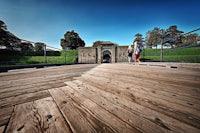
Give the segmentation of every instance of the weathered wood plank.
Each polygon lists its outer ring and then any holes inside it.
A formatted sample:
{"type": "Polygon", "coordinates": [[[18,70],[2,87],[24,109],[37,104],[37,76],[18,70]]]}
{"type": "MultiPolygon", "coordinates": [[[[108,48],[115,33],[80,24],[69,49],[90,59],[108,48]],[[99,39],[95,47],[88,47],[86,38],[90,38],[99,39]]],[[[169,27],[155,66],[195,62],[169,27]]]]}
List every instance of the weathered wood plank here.
{"type": "Polygon", "coordinates": [[[177,67],[177,69],[187,69],[200,70],[200,64],[198,63],[185,63],[171,62],[158,62],[160,63],[156,62],[141,62],[137,65],[155,66],[159,65],[164,66],[165,66],[169,68],[177,67]]]}
{"type": "Polygon", "coordinates": [[[4,133],[5,128],[5,124],[4,126],[0,126],[0,133],[4,133]]]}
{"type": "MultiPolygon", "coordinates": [[[[53,87],[53,85],[67,80],[68,82],[68,80],[72,80],[72,77],[68,78],[60,79],[56,80],[56,79],[52,81],[48,81],[35,83],[31,83],[28,85],[24,84],[26,85],[21,85],[23,84],[16,86],[10,87],[3,89],[1,89],[0,93],[5,93],[3,94],[8,93],[9,93],[11,92],[25,90],[31,88],[35,88],[33,87],[37,88],[39,87],[52,85],[53,87]]],[[[30,82],[32,81],[27,81],[30,82]]]]}
{"type": "Polygon", "coordinates": [[[132,87],[125,85],[127,84],[111,82],[107,80],[99,78],[100,77],[94,77],[88,78],[84,79],[84,76],[78,79],[81,80],[95,87],[100,88],[105,91],[112,93],[120,97],[124,97],[137,103],[141,105],[152,109],[167,115],[174,118],[192,125],[196,127],[199,127],[200,125],[198,124],[200,121],[199,111],[193,108],[193,106],[189,107],[184,106],[177,104],[173,102],[169,102],[168,99],[164,99],[158,95],[155,95],[154,93],[153,97],[150,93],[139,92],[132,87]]]}
{"type": "Polygon", "coordinates": [[[9,73],[7,78],[5,74],[1,75],[0,80],[1,87],[0,85],[0,99],[12,96],[16,96],[22,94],[35,92],[39,90],[44,90],[52,88],[60,87],[64,85],[63,82],[68,81],[73,79],[73,77],[81,76],[81,74],[95,66],[96,65],[90,65],[92,66],[87,65],[83,65],[83,69],[81,66],[75,66],[75,68],[71,67],[63,67],[64,70],[56,69],[51,69],[49,70],[44,68],[43,71],[40,70],[32,72],[28,72],[28,71],[21,73],[18,76],[18,73],[12,75],[9,73]],[[9,81],[5,80],[9,77],[13,79],[12,80],[10,79],[9,81]],[[65,71],[68,70],[70,71],[65,71]]]}
{"type": "MultiPolygon", "coordinates": [[[[91,78],[95,78],[96,77],[101,78],[101,80],[105,80],[108,82],[113,82],[121,84],[125,84],[130,87],[129,88],[133,87],[139,91],[144,91],[150,94],[152,93],[160,96],[169,98],[172,100],[176,100],[174,101],[187,106],[191,107],[191,105],[196,108],[200,110],[200,104],[199,106],[200,99],[199,94],[197,90],[197,88],[181,86],[182,85],[176,85],[168,84],[157,82],[152,81],[148,80],[139,79],[134,77],[122,76],[114,76],[113,74],[112,78],[109,74],[103,73],[95,73],[97,74],[88,75],[87,77],[91,78]]],[[[199,83],[200,85],[200,82],[199,83]]]]}
{"type": "MultiPolygon", "coordinates": [[[[193,64],[190,64],[189,66],[188,63],[182,64],[183,67],[182,67],[179,69],[175,69],[164,67],[157,67],[156,64],[159,66],[159,63],[155,63],[155,67],[149,67],[149,65],[144,65],[146,66],[140,65],[142,66],[136,65],[122,64],[119,63],[117,64],[112,65],[108,64],[104,64],[100,66],[97,67],[100,68],[105,68],[109,69],[111,68],[123,70],[123,69],[126,70],[133,70],[133,67],[139,71],[146,71],[151,70],[156,73],[161,73],[168,74],[166,73],[169,69],[172,73],[177,74],[175,73],[181,74],[179,75],[185,74],[194,75],[198,75],[198,73],[200,73],[200,64],[198,63],[195,67],[195,68],[199,68],[199,69],[186,69],[182,69],[184,66],[188,65],[187,67],[188,68],[190,68],[190,66],[191,65],[193,64]],[[181,71],[184,73],[177,73],[180,72],[181,71]],[[161,71],[156,71],[158,70],[163,70],[161,71]],[[197,72],[196,74],[194,73],[197,72]]],[[[147,63],[147,64],[151,64],[152,62],[151,63],[147,63]]],[[[191,67],[192,68],[194,67],[192,66],[191,67]]],[[[176,62],[175,64],[177,64],[176,62]]]]}
{"type": "Polygon", "coordinates": [[[74,78],[72,77],[77,77],[81,75],[81,73],[78,73],[74,72],[74,73],[58,75],[54,76],[45,76],[45,75],[42,77],[22,79],[14,80],[15,81],[10,80],[12,81],[7,81],[7,84],[2,85],[1,87],[0,85],[0,93],[4,93],[10,91],[11,91],[19,89],[30,88],[34,86],[42,86],[48,84],[52,84],[60,81],[67,80],[71,80],[74,78]]]}
{"type": "Polygon", "coordinates": [[[96,68],[100,71],[104,71],[108,73],[113,73],[118,74],[120,71],[122,75],[123,74],[124,74],[128,76],[130,74],[145,74],[142,76],[147,76],[145,75],[151,76],[149,75],[155,76],[153,75],[157,76],[157,78],[158,79],[159,79],[158,77],[163,77],[164,78],[169,77],[169,79],[182,80],[187,80],[191,81],[200,80],[200,71],[188,70],[177,69],[163,68],[156,67],[152,68],[152,67],[139,66],[135,66],[119,64],[117,65],[99,66],[96,68]]]}
{"type": "Polygon", "coordinates": [[[45,98],[50,96],[49,92],[47,91],[49,90],[44,90],[46,91],[40,91],[33,93],[24,94],[20,95],[7,98],[6,98],[2,100],[0,100],[0,109],[3,108],[9,107],[15,105],[28,102],[34,101],[36,100],[45,98]]]}
{"type": "Polygon", "coordinates": [[[134,128],[135,128],[140,131],[145,132],[151,131],[158,132],[167,132],[166,130],[159,126],[147,120],[142,117],[137,116],[136,114],[132,113],[124,108],[117,105],[113,104],[105,99],[105,98],[101,96],[97,93],[96,92],[92,93],[90,90],[89,92],[87,86],[86,89],[83,90],[80,85],[77,85],[72,82],[67,82],[67,85],[71,87],[69,88],[68,88],[66,93],[70,93],[74,95],[76,94],[78,98],[81,97],[85,96],[86,97],[109,112],[109,113],[114,115],[118,117],[118,118],[134,128]]]}
{"type": "Polygon", "coordinates": [[[33,77],[40,77],[46,75],[44,76],[56,75],[65,73],[76,72],[76,71],[79,72],[84,72],[89,70],[92,69],[92,68],[97,66],[97,64],[87,64],[83,65],[83,64],[81,65],[68,65],[64,66],[50,67],[39,69],[34,70],[30,71],[24,71],[12,72],[0,73],[0,84],[3,81],[9,81],[19,79],[19,77],[22,79],[33,77]]]}
{"type": "Polygon", "coordinates": [[[12,106],[13,107],[9,107],[1,109],[0,110],[0,126],[5,125],[8,123],[10,117],[12,112],[13,112],[14,107],[12,106]]]}
{"type": "Polygon", "coordinates": [[[8,132],[153,132],[187,132],[191,133],[200,132],[200,84],[200,69],[184,69],[180,68],[175,69],[164,67],[158,67],[123,64],[119,64],[83,65],[77,65],[37,69],[22,71],[12,71],[5,73],[0,73],[0,130],[4,130],[5,126],[8,132]],[[48,88],[51,93],[52,99],[47,91],[48,88]],[[13,105],[16,105],[12,117],[13,105]],[[77,80],[73,81],[73,77],[78,77],[77,80]],[[70,81],[66,86],[63,82],[70,81]],[[52,113],[51,110],[57,110],[52,113]],[[78,76],[83,75],[82,78],[78,76]],[[56,89],[56,87],[62,87],[56,89]],[[42,99],[36,101],[36,99],[42,99]],[[59,116],[53,114],[59,114],[59,116]],[[8,122],[10,122],[7,127],[8,122]]]}
{"type": "Polygon", "coordinates": [[[63,117],[60,113],[56,105],[51,97],[50,97],[32,102],[27,103],[18,105],[15,106],[14,111],[11,117],[10,121],[6,130],[6,133],[15,132],[25,132],[23,133],[30,132],[38,132],[36,133],[45,132],[53,132],[51,133],[58,132],[63,132],[70,133],[71,131],[69,127],[66,123],[63,117]]]}
{"type": "Polygon", "coordinates": [[[0,95],[0,99],[4,99],[9,97],[21,95],[25,94],[32,93],[40,91],[47,90],[53,88],[61,87],[65,85],[64,82],[56,82],[58,83],[49,84],[42,86],[34,87],[30,88],[26,88],[22,90],[18,90],[10,92],[10,91],[5,93],[1,93],[0,95]]]}
{"type": "Polygon", "coordinates": [[[60,74],[56,75],[52,75],[48,76],[44,75],[40,77],[33,77],[25,78],[21,78],[17,77],[19,78],[14,80],[2,81],[0,84],[1,84],[0,89],[1,93],[2,91],[3,90],[7,90],[5,89],[10,88],[20,86],[23,84],[25,86],[30,85],[36,83],[38,84],[46,82],[51,82],[57,80],[68,79],[66,78],[76,77],[81,75],[81,73],[77,73],[73,72],[73,73],[60,74]]]}
{"type": "Polygon", "coordinates": [[[156,113],[155,111],[151,110],[146,107],[143,107],[139,105],[134,103],[133,101],[129,101],[125,99],[122,97],[117,97],[117,99],[116,100],[116,95],[103,91],[100,89],[76,80],[76,81],[71,82],[67,82],[68,85],[79,92],[80,93],[86,96],[91,99],[97,103],[102,105],[103,106],[107,109],[112,108],[109,110],[116,115],[120,114],[117,112],[119,111],[124,113],[122,114],[127,114],[121,116],[122,119],[126,117],[127,115],[127,117],[126,121],[134,126],[143,130],[146,132],[150,131],[159,132],[187,132],[198,132],[199,130],[193,127],[171,118],[167,116],[160,113],[156,113]],[[112,109],[115,105],[116,109],[112,109]],[[141,126],[145,124],[145,127],[141,126]],[[112,107],[109,106],[113,105],[112,106],[112,107]],[[173,124],[176,123],[176,125],[173,124]],[[142,124],[139,123],[141,122],[142,124]]]}
{"type": "Polygon", "coordinates": [[[50,92],[64,115],[70,126],[74,133],[75,132],[79,133],[86,132],[140,132],[136,129],[131,127],[127,124],[122,121],[114,115],[107,111],[97,104],[86,97],[77,93],[74,93],[70,88],[66,86],[67,87],[63,87],[56,89],[51,89],[50,92]]]}
{"type": "MultiPolygon", "coordinates": [[[[155,91],[158,90],[167,92],[175,94],[175,93],[187,96],[188,97],[194,98],[196,99],[200,99],[199,95],[198,94],[200,90],[199,89],[192,86],[188,87],[181,85],[173,84],[169,84],[162,82],[159,81],[159,79],[150,80],[148,79],[139,78],[132,76],[122,75],[114,74],[116,75],[112,75],[112,79],[115,80],[123,80],[123,82],[127,82],[130,83],[130,82],[135,85],[137,85],[143,87],[153,87],[153,88],[155,91]],[[176,91],[174,91],[174,88],[176,88],[176,91]],[[194,93],[190,94],[192,93],[190,92],[196,92],[194,93]]],[[[97,76],[105,78],[105,79],[110,78],[111,75],[108,73],[101,73],[101,75],[98,71],[97,73],[90,74],[96,76],[97,76]]],[[[197,81],[198,84],[200,81],[197,81]]]]}
{"type": "MultiPolygon", "coordinates": [[[[131,70],[125,70],[122,65],[120,68],[122,67],[122,69],[106,68],[99,67],[98,71],[103,72],[104,72],[117,75],[121,75],[132,76],[144,79],[156,80],[161,81],[164,83],[170,84],[174,84],[188,86],[192,86],[198,88],[199,88],[199,83],[196,81],[200,81],[200,76],[195,76],[196,77],[192,80],[190,79],[194,76],[185,75],[186,76],[178,76],[178,79],[176,75],[178,74],[179,75],[177,72],[181,72],[177,70],[176,74],[174,74],[170,71],[172,70],[168,68],[164,68],[168,70],[168,72],[162,73],[163,69],[156,68],[156,69],[150,71],[148,66],[143,69],[142,70],[141,66],[139,70],[137,67],[132,66],[132,69],[128,68],[131,70]],[[188,78],[186,77],[189,76],[188,78]],[[156,70],[158,71],[155,71],[156,70]]],[[[198,73],[200,74],[199,72],[189,71],[192,73],[198,73]]]]}
{"type": "MultiPolygon", "coordinates": [[[[108,77],[99,75],[88,75],[87,77],[85,76],[86,80],[90,81],[90,80],[95,82],[102,81],[104,85],[105,84],[111,84],[117,86],[122,86],[122,88],[127,88],[129,89],[134,88],[134,92],[135,91],[146,94],[151,95],[160,99],[164,99],[173,102],[171,103],[175,103],[183,105],[188,107],[192,107],[198,109],[196,110],[200,110],[200,105],[198,104],[200,101],[200,99],[198,98],[192,98],[184,96],[178,93],[177,95],[176,89],[177,91],[180,89],[175,87],[177,86],[171,86],[175,93],[170,93],[165,91],[161,91],[159,88],[164,85],[162,84],[158,85],[155,87],[155,83],[154,85],[145,86],[141,84],[147,80],[144,80],[139,83],[134,84],[134,81],[129,80],[128,77],[125,79],[119,77],[119,78],[112,76],[108,77]],[[157,88],[155,89],[153,88],[157,88]]],[[[191,88],[188,87],[188,89],[192,89],[190,91],[190,95],[194,95],[198,96],[200,95],[195,93],[197,92],[191,88]]],[[[169,88],[169,87],[166,83],[165,86],[169,88]]]]}

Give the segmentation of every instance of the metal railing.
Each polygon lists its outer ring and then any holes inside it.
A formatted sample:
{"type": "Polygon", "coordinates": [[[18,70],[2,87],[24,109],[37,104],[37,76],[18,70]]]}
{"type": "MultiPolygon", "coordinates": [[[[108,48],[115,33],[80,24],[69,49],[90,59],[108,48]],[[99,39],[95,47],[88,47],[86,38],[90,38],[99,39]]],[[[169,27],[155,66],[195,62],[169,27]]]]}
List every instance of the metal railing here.
{"type": "MultiPolygon", "coordinates": [[[[142,54],[141,52],[141,57],[143,60],[144,61],[151,61],[168,62],[191,62],[200,63],[200,44],[199,42],[195,44],[190,44],[173,48],[163,48],[163,44],[171,40],[165,40],[160,44],[162,44],[160,48],[155,49],[147,48],[143,49],[142,54]]],[[[199,36],[198,31],[200,31],[200,28],[193,30],[182,35],[188,35],[192,33],[197,33],[199,36]]],[[[176,41],[181,35],[179,35],[174,37],[173,37],[171,41],[176,41]]]]}
{"type": "MultiPolygon", "coordinates": [[[[3,51],[1,48],[0,59],[0,66],[20,65],[35,64],[71,64],[75,63],[77,57],[78,57],[77,53],[78,54],[77,50],[64,50],[50,46],[49,46],[45,44],[43,47],[42,51],[38,54],[37,51],[34,51],[28,52],[25,54],[21,51],[11,51],[4,49],[3,51]]],[[[21,41],[29,43],[31,43],[34,47],[35,43],[35,42],[24,40],[21,41]]]]}

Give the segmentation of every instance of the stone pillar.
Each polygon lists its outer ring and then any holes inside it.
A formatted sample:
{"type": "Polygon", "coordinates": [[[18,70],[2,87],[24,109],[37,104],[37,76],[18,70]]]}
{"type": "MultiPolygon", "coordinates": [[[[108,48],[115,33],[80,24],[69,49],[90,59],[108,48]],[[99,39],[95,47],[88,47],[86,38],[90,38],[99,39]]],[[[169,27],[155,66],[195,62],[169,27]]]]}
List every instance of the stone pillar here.
{"type": "Polygon", "coordinates": [[[111,59],[112,59],[111,63],[115,63],[116,52],[115,51],[116,46],[112,46],[111,51],[112,51],[111,55],[111,59]]]}
{"type": "Polygon", "coordinates": [[[97,47],[97,63],[101,63],[102,61],[102,46],[101,45],[97,47]]]}

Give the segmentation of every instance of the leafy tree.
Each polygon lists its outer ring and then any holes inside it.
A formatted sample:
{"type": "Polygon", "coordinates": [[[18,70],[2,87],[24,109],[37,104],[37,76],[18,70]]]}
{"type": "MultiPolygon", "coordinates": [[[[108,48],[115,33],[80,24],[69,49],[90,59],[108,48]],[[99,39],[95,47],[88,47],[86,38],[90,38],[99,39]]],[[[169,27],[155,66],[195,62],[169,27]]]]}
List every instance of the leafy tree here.
{"type": "Polygon", "coordinates": [[[0,20],[0,29],[5,30],[7,30],[7,26],[4,22],[0,20]]]}
{"type": "Polygon", "coordinates": [[[38,56],[39,55],[43,55],[44,49],[45,44],[41,42],[37,42],[36,44],[35,42],[35,46],[34,49],[38,56]]]}
{"type": "Polygon", "coordinates": [[[156,27],[152,30],[148,31],[146,34],[146,43],[149,47],[156,46],[162,42],[164,44],[168,43],[169,45],[170,43],[171,47],[177,47],[182,45],[183,44],[182,41],[183,43],[183,38],[185,38],[183,34],[182,35],[183,31],[178,30],[178,27],[175,25],[171,26],[167,29],[168,30],[157,28],[159,27],[156,27]]]}
{"type": "Polygon", "coordinates": [[[161,29],[157,27],[156,27],[152,30],[147,32],[146,35],[146,42],[147,46],[151,47],[154,46],[157,48],[158,44],[160,44],[162,39],[164,39],[165,35],[165,30],[163,29],[161,29]]]}
{"type": "Polygon", "coordinates": [[[193,33],[195,34],[189,34],[182,37],[183,46],[184,45],[197,44],[198,40],[199,37],[197,33],[193,33]]]}
{"type": "Polygon", "coordinates": [[[21,48],[21,52],[26,53],[32,52],[34,49],[33,45],[31,43],[23,42],[17,46],[20,48],[21,48]]]}
{"type": "Polygon", "coordinates": [[[18,47],[16,46],[21,43],[21,40],[17,37],[8,31],[7,28],[6,24],[2,21],[0,19],[0,46],[4,46],[8,49],[12,50],[18,47]]]}
{"type": "Polygon", "coordinates": [[[175,25],[172,25],[174,26],[170,26],[167,30],[166,35],[166,37],[168,41],[165,42],[168,42],[172,47],[176,46],[175,47],[179,46],[182,42],[182,40],[181,40],[183,36],[182,32],[183,34],[184,32],[177,29],[179,28],[175,25]]]}
{"type": "Polygon", "coordinates": [[[142,34],[138,33],[134,35],[136,36],[135,37],[134,42],[137,41],[142,43],[144,38],[143,39],[142,34]]]}
{"type": "Polygon", "coordinates": [[[64,34],[64,38],[61,39],[60,44],[63,49],[77,49],[79,47],[83,47],[85,46],[85,42],[79,37],[78,33],[74,32],[74,30],[70,31],[68,31],[64,34]]]}

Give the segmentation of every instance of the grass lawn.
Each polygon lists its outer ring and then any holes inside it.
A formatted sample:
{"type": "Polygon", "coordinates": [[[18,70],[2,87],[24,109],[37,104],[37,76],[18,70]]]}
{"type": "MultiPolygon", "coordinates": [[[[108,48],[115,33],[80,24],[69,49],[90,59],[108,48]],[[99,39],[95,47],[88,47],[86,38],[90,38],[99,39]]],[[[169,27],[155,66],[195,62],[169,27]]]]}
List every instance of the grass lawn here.
{"type": "MultiPolygon", "coordinates": [[[[200,63],[200,47],[190,47],[192,48],[176,49],[164,49],[163,56],[163,61],[166,62],[181,62],[196,63],[200,63]]],[[[9,52],[0,53],[0,66],[14,65],[29,64],[33,64],[44,63],[45,61],[44,56],[25,56],[21,54],[18,52],[11,52],[13,51],[9,52]]],[[[160,61],[160,49],[144,49],[141,54],[140,58],[142,58],[146,60],[155,61],[160,61]]],[[[65,55],[64,51],[61,51],[61,55],[59,56],[46,56],[46,63],[49,64],[64,64],[65,62],[65,55]]],[[[78,50],[68,50],[66,53],[66,63],[73,63],[74,61],[78,56],[78,50]]]]}
{"type": "MultiPolygon", "coordinates": [[[[2,60],[0,60],[0,65],[3,66],[12,65],[16,65],[33,64],[44,63],[45,61],[45,60],[44,56],[24,56],[20,54],[8,55],[10,54],[6,55],[5,54],[0,56],[2,60]]],[[[64,64],[65,62],[65,55],[64,51],[61,51],[61,55],[59,56],[46,56],[46,63],[49,64],[64,64]]],[[[74,61],[78,56],[78,51],[76,50],[68,50],[66,53],[66,61],[67,65],[69,63],[73,63],[74,61]]]]}
{"type": "MultiPolygon", "coordinates": [[[[174,49],[164,49],[163,52],[163,61],[168,62],[183,62],[196,63],[200,63],[200,47],[191,47],[193,48],[176,49],[172,50],[174,49]]],[[[160,49],[144,49],[141,54],[141,58],[147,59],[150,60],[160,61],[160,49]]]]}

